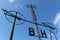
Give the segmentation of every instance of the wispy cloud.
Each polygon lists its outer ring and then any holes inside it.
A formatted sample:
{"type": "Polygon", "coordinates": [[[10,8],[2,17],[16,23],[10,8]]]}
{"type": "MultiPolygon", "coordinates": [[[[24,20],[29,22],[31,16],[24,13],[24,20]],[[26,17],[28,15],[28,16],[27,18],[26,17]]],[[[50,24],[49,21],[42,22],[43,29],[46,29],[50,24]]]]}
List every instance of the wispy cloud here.
{"type": "Polygon", "coordinates": [[[60,19],[60,13],[57,13],[56,18],[55,16],[54,24],[55,24],[59,23],[60,19]]]}
{"type": "Polygon", "coordinates": [[[60,13],[57,13],[55,18],[54,21],[54,25],[58,25],[60,29],[60,13]]]}

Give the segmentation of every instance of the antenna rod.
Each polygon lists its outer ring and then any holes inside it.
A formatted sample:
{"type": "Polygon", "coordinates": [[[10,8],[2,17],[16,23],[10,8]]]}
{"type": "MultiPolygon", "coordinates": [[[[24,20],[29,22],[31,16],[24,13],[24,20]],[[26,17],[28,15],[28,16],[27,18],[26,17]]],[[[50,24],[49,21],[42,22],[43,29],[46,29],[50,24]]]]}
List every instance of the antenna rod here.
{"type": "MultiPolygon", "coordinates": [[[[34,8],[32,4],[28,5],[29,7],[27,8],[31,8],[32,12],[33,22],[36,23],[37,23],[37,21],[35,13],[33,8],[34,8]]],[[[36,26],[36,31],[38,36],[38,40],[41,40],[39,32],[38,25],[37,24],[33,24],[36,26]]]]}

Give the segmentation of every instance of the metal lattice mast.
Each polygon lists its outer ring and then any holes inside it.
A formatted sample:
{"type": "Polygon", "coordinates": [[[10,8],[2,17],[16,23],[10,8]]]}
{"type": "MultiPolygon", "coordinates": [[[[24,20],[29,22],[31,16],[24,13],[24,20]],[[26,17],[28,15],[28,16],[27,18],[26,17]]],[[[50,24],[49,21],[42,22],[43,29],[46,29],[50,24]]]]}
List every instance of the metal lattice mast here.
{"type": "MultiPolygon", "coordinates": [[[[36,23],[37,23],[37,19],[35,14],[33,5],[28,5],[29,9],[30,7],[32,11],[33,22],[36,23]]],[[[36,28],[36,31],[38,36],[38,40],[41,40],[39,32],[38,25],[36,24],[34,24],[36,28]]]]}

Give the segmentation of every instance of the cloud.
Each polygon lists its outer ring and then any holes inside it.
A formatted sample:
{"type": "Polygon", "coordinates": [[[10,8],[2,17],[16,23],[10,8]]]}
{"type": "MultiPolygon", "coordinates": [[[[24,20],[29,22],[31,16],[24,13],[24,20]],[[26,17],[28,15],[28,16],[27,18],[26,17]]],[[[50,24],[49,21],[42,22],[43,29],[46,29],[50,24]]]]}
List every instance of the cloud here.
{"type": "Polygon", "coordinates": [[[54,24],[55,24],[59,23],[60,19],[60,13],[57,13],[56,18],[55,16],[54,24]]]}
{"type": "Polygon", "coordinates": [[[9,2],[14,2],[14,0],[9,0],[9,2]]]}
{"type": "Polygon", "coordinates": [[[58,25],[60,29],[60,13],[57,13],[55,18],[54,21],[54,25],[58,25]]]}

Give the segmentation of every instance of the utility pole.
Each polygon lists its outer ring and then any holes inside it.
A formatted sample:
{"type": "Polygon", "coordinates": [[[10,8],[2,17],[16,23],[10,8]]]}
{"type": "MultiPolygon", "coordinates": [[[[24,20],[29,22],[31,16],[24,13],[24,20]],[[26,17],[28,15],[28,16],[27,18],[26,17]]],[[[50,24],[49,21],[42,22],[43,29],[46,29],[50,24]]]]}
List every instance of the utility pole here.
{"type": "MultiPolygon", "coordinates": [[[[27,6],[29,7],[27,8],[31,8],[33,20],[34,23],[37,23],[37,19],[34,11],[34,8],[32,4],[31,4],[27,6]]],[[[41,39],[39,32],[38,25],[36,24],[34,24],[36,28],[36,32],[38,37],[38,40],[42,40],[41,39]]]]}
{"type": "Polygon", "coordinates": [[[6,15],[14,18],[14,20],[11,32],[10,39],[8,40],[13,40],[13,37],[15,25],[17,17],[17,11],[15,15],[12,14],[8,11],[4,9],[1,10],[4,12],[5,16],[6,15]]]}
{"type": "Polygon", "coordinates": [[[14,21],[11,32],[10,39],[11,40],[13,40],[13,36],[15,25],[17,13],[16,14],[14,18],[14,21]]]}
{"type": "Polygon", "coordinates": [[[12,14],[8,11],[4,9],[1,10],[3,10],[5,15],[9,16],[14,18],[14,20],[11,32],[10,37],[10,39],[8,40],[13,40],[14,29],[15,27],[16,19],[18,19],[17,16],[17,11],[15,15],[12,14]]]}
{"type": "MultiPolygon", "coordinates": [[[[5,16],[8,21],[13,24],[10,36],[9,40],[13,40],[13,36],[15,27],[16,24],[17,26],[16,22],[17,20],[16,19],[20,20],[20,19],[17,14],[19,13],[19,14],[22,18],[23,15],[22,14],[18,12],[13,10],[9,11],[8,11],[4,9],[1,10],[3,11],[5,16]],[[6,17],[8,16],[15,18],[14,19],[14,21],[12,22],[10,22],[8,18],[6,17]],[[11,12],[15,12],[15,15],[11,13],[11,12]]],[[[24,22],[19,23],[22,24],[24,22]]]]}
{"type": "Polygon", "coordinates": [[[50,40],[52,40],[52,31],[51,33],[52,29],[50,27],[50,40]]]}

